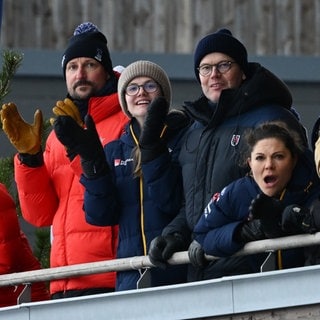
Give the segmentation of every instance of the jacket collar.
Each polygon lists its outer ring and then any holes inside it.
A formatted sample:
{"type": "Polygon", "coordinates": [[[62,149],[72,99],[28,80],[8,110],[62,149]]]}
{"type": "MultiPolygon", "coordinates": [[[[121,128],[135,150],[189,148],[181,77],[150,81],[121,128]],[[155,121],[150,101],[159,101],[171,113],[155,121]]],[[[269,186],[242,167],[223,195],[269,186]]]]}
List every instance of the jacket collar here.
{"type": "Polygon", "coordinates": [[[221,94],[220,99],[214,111],[208,105],[208,99],[203,95],[197,100],[193,102],[185,102],[184,108],[190,117],[206,125],[213,122],[216,123],[220,123],[223,119],[247,112],[255,108],[268,104],[276,104],[286,109],[290,109],[292,104],[292,96],[287,86],[271,72],[257,63],[249,63],[249,68],[248,77],[239,88],[223,90],[221,94]]]}

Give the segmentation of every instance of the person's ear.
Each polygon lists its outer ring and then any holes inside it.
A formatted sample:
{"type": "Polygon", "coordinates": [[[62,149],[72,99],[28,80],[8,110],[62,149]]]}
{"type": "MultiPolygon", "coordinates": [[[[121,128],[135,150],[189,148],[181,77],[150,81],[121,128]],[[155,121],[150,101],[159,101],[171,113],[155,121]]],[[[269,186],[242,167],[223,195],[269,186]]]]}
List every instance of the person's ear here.
{"type": "Polygon", "coordinates": [[[251,170],[251,159],[249,156],[247,159],[247,163],[251,170]]]}
{"type": "Polygon", "coordinates": [[[293,159],[294,162],[293,167],[294,169],[298,161],[298,156],[294,156],[294,161],[293,159]]]}

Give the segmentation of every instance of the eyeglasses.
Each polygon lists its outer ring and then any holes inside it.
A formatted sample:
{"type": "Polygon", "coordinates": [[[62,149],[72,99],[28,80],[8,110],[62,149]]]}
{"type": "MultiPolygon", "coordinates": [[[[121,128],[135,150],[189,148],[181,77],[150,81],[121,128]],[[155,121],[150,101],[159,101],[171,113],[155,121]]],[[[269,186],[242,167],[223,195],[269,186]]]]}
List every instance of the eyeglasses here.
{"type": "Polygon", "coordinates": [[[135,84],[131,84],[126,87],[125,91],[127,95],[132,96],[138,94],[138,93],[141,87],[144,91],[148,93],[152,93],[157,91],[159,87],[157,83],[155,82],[150,81],[148,82],[147,82],[142,85],[135,84]]]}
{"type": "Polygon", "coordinates": [[[207,76],[211,75],[213,69],[215,66],[215,68],[219,73],[223,74],[230,70],[233,63],[237,63],[236,62],[228,61],[222,61],[216,64],[204,64],[198,68],[199,74],[203,76],[207,76]]]}

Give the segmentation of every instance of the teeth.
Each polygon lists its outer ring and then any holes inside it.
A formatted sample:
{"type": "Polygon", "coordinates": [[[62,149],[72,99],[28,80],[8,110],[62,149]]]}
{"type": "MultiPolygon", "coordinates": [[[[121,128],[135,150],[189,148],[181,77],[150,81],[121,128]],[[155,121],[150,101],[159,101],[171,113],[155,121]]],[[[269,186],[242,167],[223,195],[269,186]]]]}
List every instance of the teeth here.
{"type": "Polygon", "coordinates": [[[149,101],[139,101],[137,104],[139,105],[140,104],[149,104],[149,101]]]}

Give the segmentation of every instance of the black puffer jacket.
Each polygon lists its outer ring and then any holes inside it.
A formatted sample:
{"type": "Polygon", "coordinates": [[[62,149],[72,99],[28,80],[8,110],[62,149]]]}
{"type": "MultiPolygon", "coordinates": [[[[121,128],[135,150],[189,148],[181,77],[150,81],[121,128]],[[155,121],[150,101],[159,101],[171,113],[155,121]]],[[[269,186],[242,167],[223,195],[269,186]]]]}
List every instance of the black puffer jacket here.
{"type": "Polygon", "coordinates": [[[185,111],[195,122],[188,132],[181,150],[180,157],[184,181],[185,201],[185,206],[178,216],[164,231],[163,235],[179,232],[185,235],[189,242],[189,236],[210,198],[215,193],[220,191],[231,182],[245,175],[245,170],[240,164],[244,142],[243,135],[246,129],[255,127],[266,121],[281,120],[287,123],[289,127],[299,132],[307,145],[307,140],[304,127],[300,124],[296,114],[291,110],[292,102],[292,97],[286,85],[267,69],[256,63],[250,63],[250,74],[240,88],[224,90],[221,94],[219,103],[213,107],[205,96],[194,102],[187,102],[184,107],[185,111]]]}

